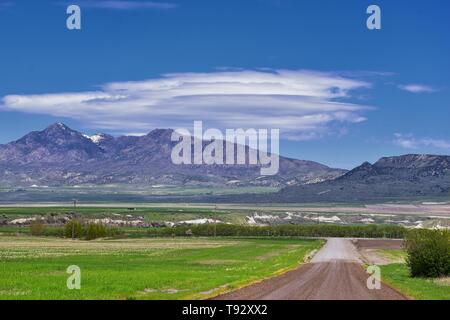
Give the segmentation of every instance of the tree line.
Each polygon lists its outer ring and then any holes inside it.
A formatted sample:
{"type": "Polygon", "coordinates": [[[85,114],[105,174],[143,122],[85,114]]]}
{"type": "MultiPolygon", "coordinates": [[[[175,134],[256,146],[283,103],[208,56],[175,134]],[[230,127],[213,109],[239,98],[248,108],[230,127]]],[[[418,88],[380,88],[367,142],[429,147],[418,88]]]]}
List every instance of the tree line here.
{"type": "Polygon", "coordinates": [[[249,237],[253,236],[258,237],[347,237],[370,238],[404,238],[407,229],[401,226],[387,225],[352,225],[348,226],[336,225],[285,225],[263,226],[252,226],[221,224],[203,224],[205,225],[185,226],[180,226],[168,228],[150,228],[146,231],[148,235],[157,237],[172,236],[225,237],[229,236],[238,237],[249,237]]]}

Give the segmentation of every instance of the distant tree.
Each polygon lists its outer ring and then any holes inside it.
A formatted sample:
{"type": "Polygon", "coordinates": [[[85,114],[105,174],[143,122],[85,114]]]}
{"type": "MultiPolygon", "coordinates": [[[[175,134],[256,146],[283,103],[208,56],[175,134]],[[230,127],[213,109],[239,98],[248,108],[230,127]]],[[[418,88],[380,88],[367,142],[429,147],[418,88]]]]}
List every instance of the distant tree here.
{"type": "Polygon", "coordinates": [[[222,224],[211,225],[205,224],[194,226],[179,226],[171,228],[159,228],[153,227],[148,229],[147,234],[154,236],[200,236],[204,237],[219,236],[245,236],[268,237],[359,237],[382,238],[404,238],[406,229],[400,226],[378,225],[362,226],[320,225],[315,224],[309,225],[287,225],[265,226],[250,226],[222,224]]]}
{"type": "Polygon", "coordinates": [[[82,222],[76,219],[73,219],[71,220],[65,224],[64,230],[64,234],[66,238],[77,239],[81,238],[83,235],[83,227],[82,222]]]}
{"type": "Polygon", "coordinates": [[[87,225],[86,232],[86,239],[89,240],[94,240],[94,239],[106,237],[108,233],[107,227],[104,224],[100,223],[91,223],[87,225]]]}

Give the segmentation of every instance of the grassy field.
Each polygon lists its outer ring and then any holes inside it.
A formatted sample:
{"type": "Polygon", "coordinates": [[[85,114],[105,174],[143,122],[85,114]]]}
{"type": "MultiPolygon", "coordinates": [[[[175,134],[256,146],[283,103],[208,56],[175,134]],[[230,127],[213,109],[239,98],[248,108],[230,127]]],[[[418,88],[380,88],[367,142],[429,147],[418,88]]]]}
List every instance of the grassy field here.
{"type": "Polygon", "coordinates": [[[378,251],[377,249],[377,254],[385,258],[390,261],[391,264],[396,263],[405,263],[406,256],[406,252],[404,250],[392,249],[379,249],[378,251]]]}
{"type": "Polygon", "coordinates": [[[408,296],[414,299],[425,300],[450,300],[450,279],[435,279],[413,278],[409,276],[409,271],[405,262],[406,257],[406,253],[404,250],[392,249],[382,249],[377,250],[377,254],[385,258],[391,262],[387,265],[381,266],[382,277],[383,281],[389,284],[408,296]]]}
{"type": "Polygon", "coordinates": [[[406,264],[395,263],[383,266],[381,266],[381,272],[383,281],[389,284],[408,296],[415,299],[426,300],[450,300],[450,279],[434,279],[412,278],[409,275],[409,271],[406,264]]]}
{"type": "Polygon", "coordinates": [[[136,239],[85,241],[75,241],[62,239],[1,236],[0,241],[0,299],[203,299],[282,272],[298,265],[310,251],[318,249],[324,242],[320,240],[271,239],[136,239]],[[66,270],[69,265],[78,265],[81,269],[81,290],[67,290],[66,283],[68,276],[66,270]]]}

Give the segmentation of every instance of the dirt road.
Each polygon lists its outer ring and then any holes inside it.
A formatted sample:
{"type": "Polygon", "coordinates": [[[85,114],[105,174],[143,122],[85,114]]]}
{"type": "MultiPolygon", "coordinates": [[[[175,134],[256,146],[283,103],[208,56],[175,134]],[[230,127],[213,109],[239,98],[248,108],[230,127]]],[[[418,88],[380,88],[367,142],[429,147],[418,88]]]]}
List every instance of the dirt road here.
{"type": "Polygon", "coordinates": [[[311,262],[302,266],[297,269],[284,274],[224,295],[217,297],[218,300],[402,300],[406,298],[383,283],[380,290],[368,290],[366,283],[369,276],[361,266],[362,262],[357,250],[349,239],[328,239],[327,243],[315,256],[311,262]]]}

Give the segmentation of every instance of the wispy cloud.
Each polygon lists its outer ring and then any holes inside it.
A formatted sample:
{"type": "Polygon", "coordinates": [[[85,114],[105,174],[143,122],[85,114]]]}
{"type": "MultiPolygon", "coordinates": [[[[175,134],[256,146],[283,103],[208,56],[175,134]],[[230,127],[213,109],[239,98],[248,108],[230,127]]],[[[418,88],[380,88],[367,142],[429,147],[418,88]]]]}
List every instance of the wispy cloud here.
{"type": "Polygon", "coordinates": [[[418,84],[409,84],[407,85],[399,85],[398,87],[402,90],[407,91],[411,93],[431,93],[437,91],[436,89],[430,86],[418,84]]]}
{"type": "Polygon", "coordinates": [[[425,147],[431,147],[439,149],[450,149],[450,140],[437,139],[429,138],[417,138],[410,134],[402,134],[396,133],[393,143],[406,149],[419,149],[425,147]]]}
{"type": "Polygon", "coordinates": [[[221,128],[280,128],[290,139],[305,140],[316,139],[332,133],[339,133],[347,123],[358,123],[366,120],[362,113],[370,108],[363,105],[345,102],[353,90],[370,87],[369,83],[340,76],[336,74],[301,70],[241,70],[239,71],[219,71],[208,73],[189,73],[167,74],[160,77],[143,81],[129,82],[116,82],[104,84],[99,91],[30,95],[8,95],[1,100],[3,109],[78,119],[91,128],[128,132],[144,132],[156,127],[169,128],[191,127],[194,120],[201,120],[210,127],[221,128]]]}
{"type": "Polygon", "coordinates": [[[163,2],[145,1],[132,1],[110,0],[91,0],[89,1],[78,1],[77,3],[80,7],[85,8],[109,9],[118,10],[125,10],[148,9],[157,9],[164,10],[173,9],[178,7],[178,5],[174,3],[163,2]]]}

